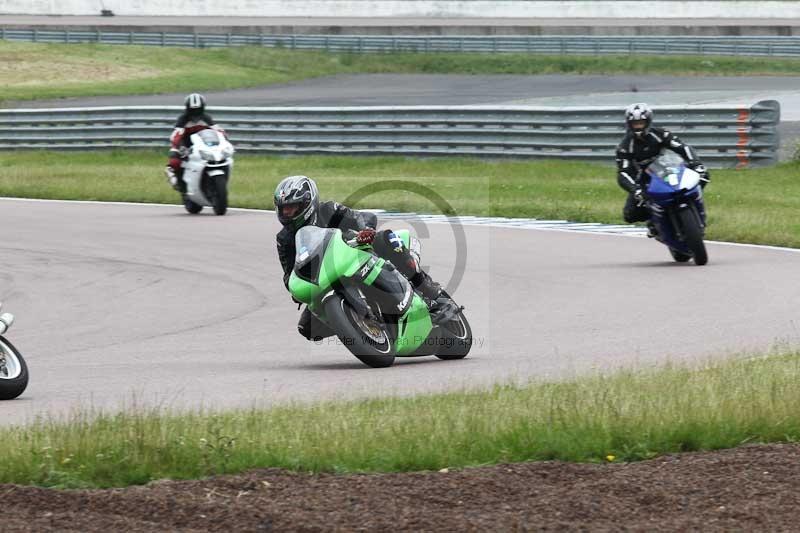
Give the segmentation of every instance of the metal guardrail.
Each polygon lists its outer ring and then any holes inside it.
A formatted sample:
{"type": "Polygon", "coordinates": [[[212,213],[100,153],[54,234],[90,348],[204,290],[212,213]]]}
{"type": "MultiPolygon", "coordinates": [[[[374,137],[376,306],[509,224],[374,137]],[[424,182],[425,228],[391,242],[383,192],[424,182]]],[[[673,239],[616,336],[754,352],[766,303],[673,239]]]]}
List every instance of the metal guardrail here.
{"type": "MultiPolygon", "coordinates": [[[[367,155],[462,156],[540,158],[613,161],[614,149],[624,133],[621,107],[585,107],[559,108],[524,106],[409,106],[405,107],[279,108],[209,107],[218,124],[224,127],[238,151],[285,154],[314,153],[367,155]]],[[[182,107],[100,107],[96,108],[0,110],[0,149],[90,150],[116,148],[166,148],[175,118],[182,107]]],[[[762,101],[752,105],[732,106],[665,106],[656,108],[657,124],[670,129],[692,145],[708,165],[716,167],[739,167],[771,164],[777,162],[779,107],[778,101],[762,101]]]]}
{"type": "Polygon", "coordinates": [[[0,27],[0,39],[49,43],[93,43],[191,47],[255,46],[351,53],[406,52],[419,53],[442,52],[574,54],[635,54],[769,56],[800,57],[800,36],[716,36],[710,37],[688,36],[585,36],[581,35],[561,36],[398,36],[229,34],[148,32],[79,31],[71,30],[11,29],[0,27]]]}

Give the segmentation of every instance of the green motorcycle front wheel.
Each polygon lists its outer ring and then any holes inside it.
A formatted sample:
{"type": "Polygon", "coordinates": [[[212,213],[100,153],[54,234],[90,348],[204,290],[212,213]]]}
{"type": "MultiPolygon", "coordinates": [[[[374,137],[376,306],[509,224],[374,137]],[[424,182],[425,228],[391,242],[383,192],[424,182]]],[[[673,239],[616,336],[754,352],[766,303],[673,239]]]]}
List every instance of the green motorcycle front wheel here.
{"type": "Polygon", "coordinates": [[[391,366],[394,362],[395,358],[394,350],[389,336],[384,326],[376,322],[362,317],[338,294],[333,294],[326,299],[324,306],[326,320],[339,339],[351,353],[366,365],[375,368],[383,368],[391,366]]]}
{"type": "MultiPolygon", "coordinates": [[[[436,354],[439,359],[448,360],[462,359],[468,355],[472,346],[473,342],[471,326],[464,315],[460,310],[454,319],[441,325],[441,330],[440,334],[446,341],[442,347],[440,347],[436,354]]],[[[446,298],[451,297],[445,293],[446,298]]]]}

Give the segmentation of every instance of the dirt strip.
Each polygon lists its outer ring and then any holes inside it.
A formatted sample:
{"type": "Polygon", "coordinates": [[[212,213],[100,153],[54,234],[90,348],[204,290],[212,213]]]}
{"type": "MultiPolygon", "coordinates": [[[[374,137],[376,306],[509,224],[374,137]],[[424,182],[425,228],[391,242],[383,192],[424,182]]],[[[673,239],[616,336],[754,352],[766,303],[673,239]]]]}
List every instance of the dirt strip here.
{"type": "Polygon", "coordinates": [[[800,505],[800,445],[752,445],[724,451],[673,455],[631,464],[576,464],[556,462],[540,462],[422,473],[365,475],[301,474],[269,469],[193,481],[163,481],[123,489],[66,491],[0,484],[3,506],[2,531],[477,531],[578,530],[607,531],[664,531],[797,530],[800,505]]]}

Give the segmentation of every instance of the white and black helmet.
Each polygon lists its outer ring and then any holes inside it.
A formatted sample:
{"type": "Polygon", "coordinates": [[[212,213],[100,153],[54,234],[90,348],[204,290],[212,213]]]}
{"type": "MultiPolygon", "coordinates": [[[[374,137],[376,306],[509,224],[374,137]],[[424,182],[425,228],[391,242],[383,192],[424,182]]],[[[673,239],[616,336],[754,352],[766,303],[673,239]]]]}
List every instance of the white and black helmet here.
{"type": "Polygon", "coordinates": [[[205,97],[200,94],[196,93],[192,93],[187,96],[184,101],[184,105],[187,112],[191,114],[198,115],[203,113],[205,109],[206,102],[205,97]]]}
{"type": "Polygon", "coordinates": [[[629,105],[625,112],[626,127],[630,131],[637,137],[644,137],[648,132],[652,123],[653,117],[653,110],[645,103],[637,103],[629,105]]]}
{"type": "Polygon", "coordinates": [[[274,194],[274,204],[279,221],[285,226],[291,225],[295,230],[315,221],[319,205],[319,196],[317,187],[314,181],[306,176],[300,175],[284,178],[278,185],[274,194]],[[292,217],[283,216],[283,206],[297,205],[298,209],[292,217]]]}

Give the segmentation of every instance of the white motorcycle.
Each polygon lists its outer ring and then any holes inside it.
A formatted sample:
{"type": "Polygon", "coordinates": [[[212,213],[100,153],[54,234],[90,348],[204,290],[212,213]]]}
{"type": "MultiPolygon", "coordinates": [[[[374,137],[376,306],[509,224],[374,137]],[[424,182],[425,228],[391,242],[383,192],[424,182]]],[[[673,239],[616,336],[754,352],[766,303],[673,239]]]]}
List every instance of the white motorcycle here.
{"type": "Polygon", "coordinates": [[[183,195],[183,202],[186,210],[192,214],[199,213],[206,206],[211,206],[216,215],[225,215],[228,205],[228,183],[233,165],[233,157],[234,149],[231,143],[220,133],[212,129],[206,129],[191,135],[191,148],[187,159],[183,164],[183,179],[186,184],[186,191],[183,195]]]}
{"type": "Polygon", "coordinates": [[[22,356],[16,348],[3,336],[14,322],[14,316],[9,313],[2,313],[0,316],[0,400],[8,400],[16,398],[23,393],[27,386],[28,382],[28,373],[27,366],[22,356]]]}

